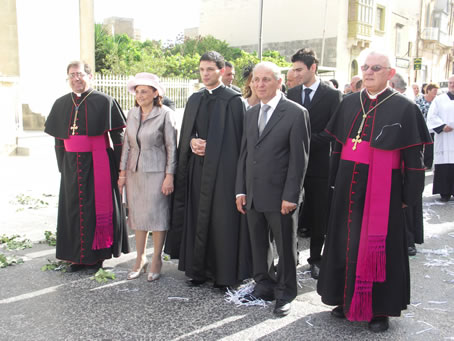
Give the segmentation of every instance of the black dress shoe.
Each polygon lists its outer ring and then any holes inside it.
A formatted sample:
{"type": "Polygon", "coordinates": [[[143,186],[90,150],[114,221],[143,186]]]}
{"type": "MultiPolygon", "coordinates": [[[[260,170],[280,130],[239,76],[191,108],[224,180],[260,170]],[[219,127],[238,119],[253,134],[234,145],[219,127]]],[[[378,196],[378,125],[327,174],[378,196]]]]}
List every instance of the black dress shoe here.
{"type": "Polygon", "coordinates": [[[225,285],[222,285],[215,283],[213,284],[213,288],[218,289],[222,292],[224,293],[227,292],[228,289],[230,289],[230,287],[225,285]]]}
{"type": "Polygon", "coordinates": [[[286,316],[290,313],[291,307],[291,302],[285,301],[287,300],[277,299],[276,302],[274,310],[273,309],[273,314],[278,317],[282,317],[286,316]]]}
{"type": "Polygon", "coordinates": [[[345,318],[345,314],[343,308],[343,306],[338,306],[331,310],[331,315],[337,318],[345,318]]]}
{"type": "Polygon", "coordinates": [[[66,272],[72,273],[73,272],[77,272],[82,270],[86,268],[86,265],[82,264],[72,264],[68,266],[67,265],[66,272]]]}
{"type": "Polygon", "coordinates": [[[203,280],[201,280],[191,279],[186,282],[189,287],[198,287],[205,283],[207,281],[203,280]]]}
{"type": "Polygon", "coordinates": [[[103,265],[103,261],[98,261],[97,263],[90,265],[86,265],[87,272],[90,274],[94,274],[95,273],[100,269],[101,269],[103,265]]]}
{"type": "Polygon", "coordinates": [[[320,271],[320,267],[316,264],[311,264],[310,267],[311,277],[314,279],[318,280],[320,271]]]}
{"type": "Polygon", "coordinates": [[[384,317],[375,317],[369,322],[368,327],[370,331],[377,333],[386,331],[389,327],[389,318],[386,316],[382,316],[384,317]]]}
{"type": "Polygon", "coordinates": [[[302,229],[298,229],[297,234],[299,237],[304,238],[309,238],[310,236],[310,230],[303,228],[302,229]]]}
{"type": "Polygon", "coordinates": [[[254,291],[250,293],[245,295],[243,298],[244,302],[249,302],[261,299],[265,301],[272,301],[275,299],[274,294],[260,294],[254,291]]]}
{"type": "Polygon", "coordinates": [[[411,256],[415,256],[417,253],[416,247],[414,246],[409,246],[408,249],[408,255],[411,256]]]}
{"type": "Polygon", "coordinates": [[[451,195],[447,195],[441,194],[440,197],[440,201],[443,202],[448,202],[450,199],[451,195]]]}

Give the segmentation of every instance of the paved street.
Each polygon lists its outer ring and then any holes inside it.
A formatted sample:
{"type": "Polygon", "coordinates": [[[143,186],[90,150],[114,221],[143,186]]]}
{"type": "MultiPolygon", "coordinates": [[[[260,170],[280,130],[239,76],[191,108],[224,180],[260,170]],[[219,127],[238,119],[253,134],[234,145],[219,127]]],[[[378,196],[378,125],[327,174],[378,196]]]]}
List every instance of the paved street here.
{"type": "MultiPolygon", "coordinates": [[[[53,149],[53,140],[41,133],[29,133],[19,141],[21,146],[30,148],[30,156],[1,156],[0,178],[3,184],[0,199],[0,235],[21,234],[34,242],[33,247],[19,251],[8,251],[0,248],[1,253],[23,257],[24,263],[0,269],[0,340],[307,340],[454,340],[454,200],[441,204],[432,193],[432,173],[427,171],[424,198],[425,244],[418,246],[418,254],[410,259],[412,288],[411,304],[400,318],[391,318],[389,332],[374,335],[367,330],[367,323],[353,323],[331,317],[330,307],[323,305],[315,291],[316,282],[307,274],[308,239],[300,240],[300,290],[289,317],[279,319],[272,316],[272,304],[265,307],[251,306],[238,306],[226,302],[222,293],[208,285],[197,288],[188,288],[185,283],[185,276],[177,270],[176,261],[164,261],[163,277],[155,283],[148,283],[143,275],[137,280],[127,281],[126,276],[134,261],[135,252],[104,263],[115,273],[116,279],[100,285],[86,273],[67,273],[40,270],[49,260],[55,260],[55,248],[38,242],[44,240],[44,230],[55,231],[59,180],[53,149]]],[[[150,238],[148,254],[153,252],[150,238]]],[[[133,248],[135,242],[131,234],[130,243],[133,248]]]]}

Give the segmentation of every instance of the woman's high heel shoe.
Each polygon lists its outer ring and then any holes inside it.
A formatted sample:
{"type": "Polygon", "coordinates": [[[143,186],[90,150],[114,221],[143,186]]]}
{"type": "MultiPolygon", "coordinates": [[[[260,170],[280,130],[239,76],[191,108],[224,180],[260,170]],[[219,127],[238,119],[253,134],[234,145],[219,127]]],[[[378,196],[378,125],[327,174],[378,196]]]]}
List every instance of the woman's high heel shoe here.
{"type": "Polygon", "coordinates": [[[128,281],[129,280],[132,280],[137,278],[141,275],[142,271],[145,273],[148,265],[148,263],[146,263],[137,271],[130,271],[127,276],[128,281]]]}
{"type": "MultiPolygon", "coordinates": [[[[158,280],[161,276],[161,273],[156,273],[149,271],[148,275],[147,280],[150,282],[158,280]]],[[[162,259],[161,261],[160,272],[162,268],[162,259]]]]}
{"type": "Polygon", "coordinates": [[[151,271],[148,275],[147,281],[148,280],[150,282],[158,280],[161,276],[161,274],[159,273],[151,273],[151,271]]]}

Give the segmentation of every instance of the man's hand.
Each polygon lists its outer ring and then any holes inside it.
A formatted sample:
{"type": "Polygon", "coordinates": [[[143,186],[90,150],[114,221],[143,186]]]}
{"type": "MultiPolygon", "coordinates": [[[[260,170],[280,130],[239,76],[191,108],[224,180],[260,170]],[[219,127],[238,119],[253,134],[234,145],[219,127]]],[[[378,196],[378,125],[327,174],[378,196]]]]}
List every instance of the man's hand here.
{"type": "Polygon", "coordinates": [[[297,207],[297,205],[293,203],[291,203],[283,199],[281,209],[281,214],[285,215],[290,213],[296,209],[297,207]]]}
{"type": "Polygon", "coordinates": [[[443,129],[444,132],[449,132],[453,131],[453,128],[448,125],[445,125],[443,129]]]}
{"type": "Polygon", "coordinates": [[[190,143],[191,147],[193,153],[199,156],[205,156],[206,144],[206,140],[205,140],[198,138],[193,138],[190,143]]]}
{"type": "Polygon", "coordinates": [[[236,203],[237,209],[240,213],[245,214],[246,214],[244,207],[246,204],[246,195],[241,195],[236,198],[236,203]]]}

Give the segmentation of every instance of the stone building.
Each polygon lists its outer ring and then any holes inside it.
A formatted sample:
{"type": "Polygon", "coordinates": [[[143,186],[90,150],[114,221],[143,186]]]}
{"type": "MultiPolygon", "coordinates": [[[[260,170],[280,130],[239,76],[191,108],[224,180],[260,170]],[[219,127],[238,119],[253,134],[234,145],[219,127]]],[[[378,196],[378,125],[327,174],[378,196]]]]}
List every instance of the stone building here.
{"type": "Polygon", "coordinates": [[[69,61],[82,59],[94,66],[94,19],[93,0],[42,0],[38,1],[22,0],[0,0],[0,41],[2,45],[0,52],[0,100],[3,109],[0,114],[2,122],[0,130],[0,154],[9,154],[16,146],[16,138],[22,134],[23,128],[40,129],[55,99],[70,90],[66,82],[66,67],[69,61]]]}
{"type": "MultiPolygon", "coordinates": [[[[398,72],[402,73],[410,81],[425,81],[445,79],[447,74],[452,73],[453,21],[453,0],[313,0],[283,0],[279,1],[263,0],[263,48],[275,50],[289,58],[295,51],[302,47],[311,47],[315,49],[323,66],[335,68],[335,76],[341,83],[346,83],[354,75],[360,73],[361,56],[367,48],[387,51],[395,60],[398,72]],[[415,57],[422,57],[423,71],[414,71],[413,62],[415,57]]],[[[231,45],[250,51],[257,51],[258,43],[260,1],[226,0],[201,0],[199,35],[210,35],[227,42],[231,45]]]]}
{"type": "Polygon", "coordinates": [[[140,30],[136,29],[134,26],[134,19],[132,18],[114,17],[110,17],[103,20],[103,26],[109,34],[113,35],[118,34],[125,34],[129,36],[129,38],[136,40],[141,40],[141,34],[140,30]]]}

